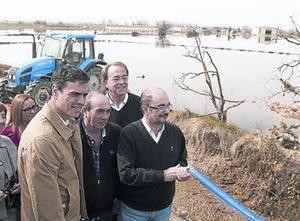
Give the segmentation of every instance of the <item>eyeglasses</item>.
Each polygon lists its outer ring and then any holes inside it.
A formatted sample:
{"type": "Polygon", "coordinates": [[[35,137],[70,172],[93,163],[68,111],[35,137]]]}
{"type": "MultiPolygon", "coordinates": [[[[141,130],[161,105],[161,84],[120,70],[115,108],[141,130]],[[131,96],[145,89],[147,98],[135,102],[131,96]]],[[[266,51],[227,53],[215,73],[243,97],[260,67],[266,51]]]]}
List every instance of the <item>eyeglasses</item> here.
{"type": "Polygon", "coordinates": [[[168,104],[162,104],[157,106],[149,105],[145,105],[148,106],[150,108],[155,109],[161,111],[161,110],[170,109],[172,108],[172,106],[169,102],[168,104]]]}
{"type": "Polygon", "coordinates": [[[22,109],[22,111],[27,112],[29,112],[33,110],[35,112],[37,109],[37,105],[33,105],[33,106],[22,109]]]}

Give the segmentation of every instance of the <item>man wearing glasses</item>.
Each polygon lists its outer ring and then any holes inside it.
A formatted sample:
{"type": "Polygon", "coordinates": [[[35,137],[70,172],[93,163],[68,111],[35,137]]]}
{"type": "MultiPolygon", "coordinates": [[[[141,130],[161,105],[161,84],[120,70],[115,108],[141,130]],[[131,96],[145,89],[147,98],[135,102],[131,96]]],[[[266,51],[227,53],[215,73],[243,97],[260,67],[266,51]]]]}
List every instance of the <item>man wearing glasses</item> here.
{"type": "Polygon", "coordinates": [[[130,123],[142,118],[142,113],[140,109],[140,97],[128,92],[128,77],[129,73],[128,69],[124,63],[120,62],[115,62],[107,65],[103,70],[103,82],[107,90],[107,96],[109,99],[112,108],[109,120],[118,124],[123,127],[130,123]]]}
{"type": "Polygon", "coordinates": [[[52,87],[52,94],[50,100],[44,105],[42,109],[32,120],[23,132],[18,152],[18,169],[21,188],[21,221],[28,221],[47,220],[56,221],[78,221],[82,218],[88,218],[85,209],[82,167],[82,148],[79,127],[74,118],[78,117],[85,102],[86,97],[88,93],[88,84],[89,78],[86,73],[75,67],[67,65],[61,67],[53,74],[51,79],[52,87]]]}
{"type": "Polygon", "coordinates": [[[166,121],[169,114],[171,105],[166,92],[159,88],[148,88],[141,94],[141,107],[143,114],[143,118],[126,126],[122,131],[120,136],[118,148],[118,167],[120,179],[122,183],[121,208],[120,221],[138,221],[145,220],[166,221],[170,219],[172,201],[175,193],[175,180],[183,181],[189,179],[191,176],[188,170],[187,163],[187,154],[185,144],[185,139],[180,129],[175,125],[166,121]]]}

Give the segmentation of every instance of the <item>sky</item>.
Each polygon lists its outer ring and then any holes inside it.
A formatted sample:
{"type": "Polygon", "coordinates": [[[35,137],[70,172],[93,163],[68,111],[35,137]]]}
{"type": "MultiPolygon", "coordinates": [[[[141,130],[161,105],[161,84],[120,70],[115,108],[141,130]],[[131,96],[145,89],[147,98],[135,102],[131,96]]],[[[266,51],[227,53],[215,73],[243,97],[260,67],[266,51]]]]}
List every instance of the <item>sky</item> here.
{"type": "Polygon", "coordinates": [[[68,0],[53,0],[49,1],[33,0],[5,0],[1,3],[0,20],[8,20],[27,21],[42,20],[54,22],[91,22],[98,23],[110,20],[121,24],[128,23],[135,21],[145,21],[151,24],[155,24],[155,22],[164,20],[173,23],[180,23],[197,25],[202,26],[227,26],[240,27],[245,25],[250,27],[257,26],[271,26],[286,29],[292,28],[290,16],[293,16],[297,23],[300,24],[300,0],[180,0],[113,0],[76,0],[72,1],[68,0]]]}

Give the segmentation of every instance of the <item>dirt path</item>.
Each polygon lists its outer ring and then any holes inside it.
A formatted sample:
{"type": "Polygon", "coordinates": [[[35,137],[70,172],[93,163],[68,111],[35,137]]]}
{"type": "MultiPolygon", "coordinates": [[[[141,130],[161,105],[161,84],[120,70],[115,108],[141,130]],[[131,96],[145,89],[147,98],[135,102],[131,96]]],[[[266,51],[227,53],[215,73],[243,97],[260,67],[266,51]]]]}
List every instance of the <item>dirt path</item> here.
{"type": "MultiPolygon", "coordinates": [[[[215,196],[209,191],[196,179],[192,178],[191,180],[184,182],[176,182],[176,192],[173,203],[173,210],[172,221],[227,221],[231,220],[238,221],[246,220],[215,196]]],[[[199,157],[191,148],[188,148],[189,156],[189,162],[196,168],[206,170],[207,166],[210,165],[208,161],[209,157],[207,158],[203,157],[200,160],[199,157]]]]}

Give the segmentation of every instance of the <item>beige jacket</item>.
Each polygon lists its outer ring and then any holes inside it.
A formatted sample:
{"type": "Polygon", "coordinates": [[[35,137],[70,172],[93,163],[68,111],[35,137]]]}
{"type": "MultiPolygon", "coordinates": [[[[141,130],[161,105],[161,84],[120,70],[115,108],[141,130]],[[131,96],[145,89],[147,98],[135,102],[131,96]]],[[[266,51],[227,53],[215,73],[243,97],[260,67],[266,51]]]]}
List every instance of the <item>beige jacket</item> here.
{"type": "Polygon", "coordinates": [[[80,217],[87,218],[84,198],[82,166],[82,151],[79,128],[75,121],[70,122],[67,127],[56,113],[50,108],[48,104],[45,104],[41,111],[36,115],[26,128],[22,135],[18,152],[18,166],[19,178],[21,186],[21,221],[65,221],[78,221],[80,217]]]}

